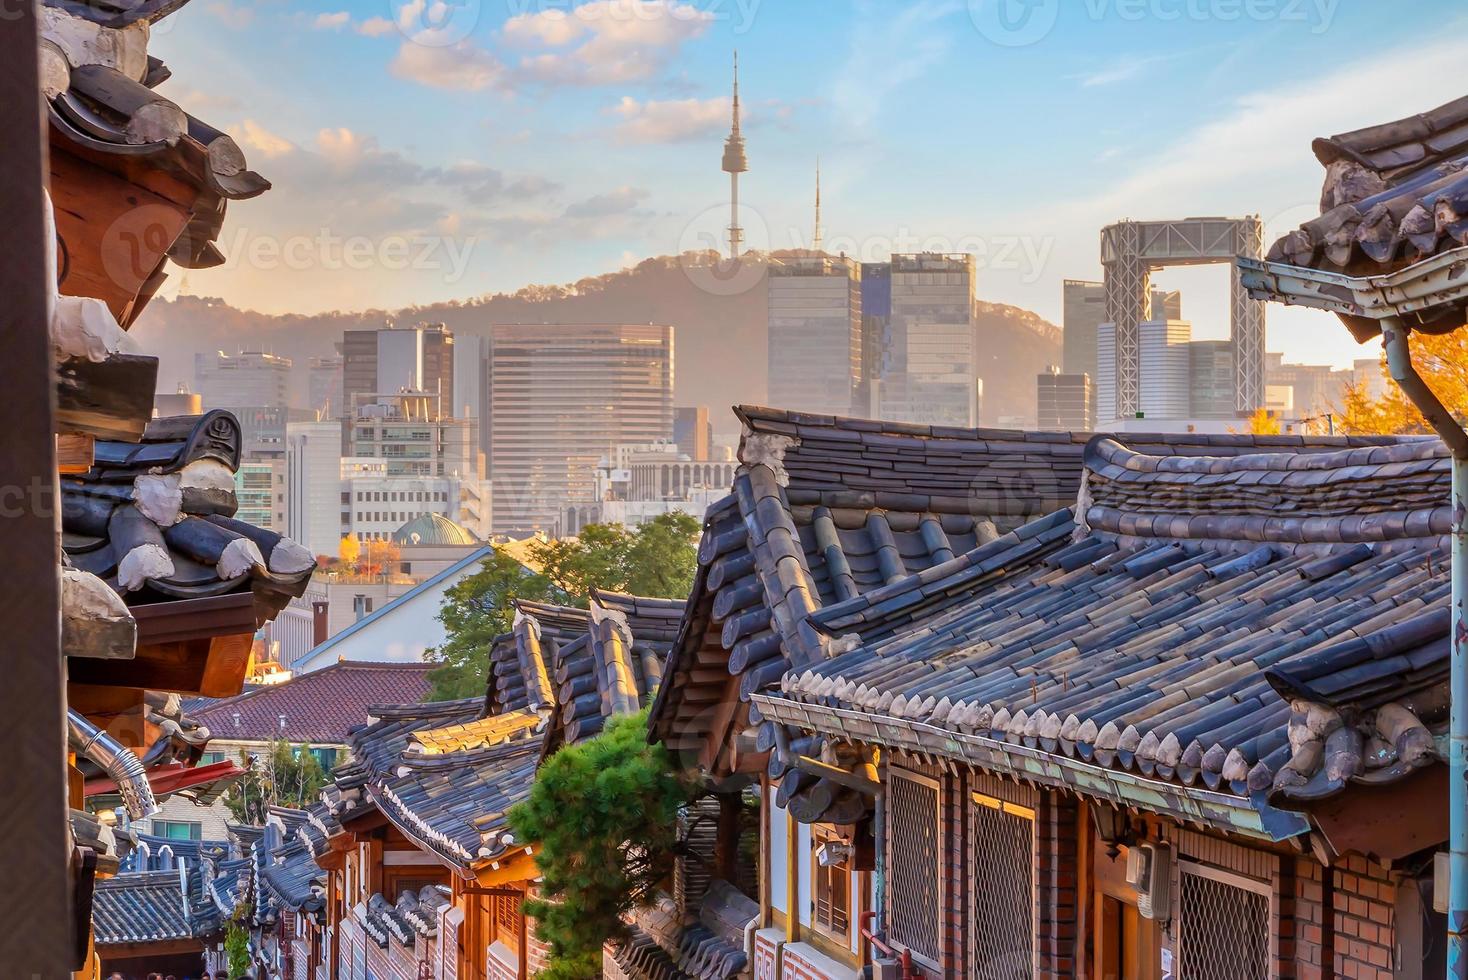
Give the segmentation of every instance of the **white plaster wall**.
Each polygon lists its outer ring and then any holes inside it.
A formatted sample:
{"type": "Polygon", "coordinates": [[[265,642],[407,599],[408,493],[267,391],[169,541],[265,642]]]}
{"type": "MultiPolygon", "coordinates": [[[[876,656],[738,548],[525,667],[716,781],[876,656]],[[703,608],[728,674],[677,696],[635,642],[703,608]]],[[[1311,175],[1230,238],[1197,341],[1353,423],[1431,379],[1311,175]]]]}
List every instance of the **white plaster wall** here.
{"type": "Polygon", "coordinates": [[[770,825],[767,829],[769,843],[770,873],[767,877],[770,885],[771,906],[784,914],[789,908],[786,891],[787,874],[786,870],[787,840],[786,834],[787,822],[786,811],[773,803],[773,788],[768,809],[770,825]]]}

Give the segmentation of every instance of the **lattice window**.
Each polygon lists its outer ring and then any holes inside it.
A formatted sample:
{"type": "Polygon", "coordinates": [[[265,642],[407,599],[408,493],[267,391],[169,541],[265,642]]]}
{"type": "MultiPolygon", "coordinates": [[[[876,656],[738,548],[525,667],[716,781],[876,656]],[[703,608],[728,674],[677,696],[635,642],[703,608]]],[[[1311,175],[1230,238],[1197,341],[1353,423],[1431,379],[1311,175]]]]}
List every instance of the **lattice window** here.
{"type": "Polygon", "coordinates": [[[1180,868],[1178,976],[1194,980],[1246,980],[1269,977],[1269,943],[1271,912],[1271,891],[1268,883],[1224,872],[1205,866],[1182,862],[1180,868]]]}
{"type": "Polygon", "coordinates": [[[822,866],[818,858],[822,845],[840,846],[846,843],[845,838],[831,828],[817,827],[813,829],[812,866],[812,886],[813,922],[818,930],[843,942],[850,941],[850,909],[851,875],[847,862],[822,866]]]}
{"type": "Polygon", "coordinates": [[[887,830],[888,926],[889,938],[916,954],[936,964],[940,960],[941,940],[940,920],[941,908],[940,888],[939,795],[937,782],[922,777],[892,770],[888,782],[887,830]]]}
{"type": "Polygon", "coordinates": [[[972,976],[981,980],[1024,980],[1034,974],[1035,897],[1034,888],[1035,836],[1035,810],[975,793],[969,808],[969,833],[974,853],[969,867],[970,924],[972,976]]]}

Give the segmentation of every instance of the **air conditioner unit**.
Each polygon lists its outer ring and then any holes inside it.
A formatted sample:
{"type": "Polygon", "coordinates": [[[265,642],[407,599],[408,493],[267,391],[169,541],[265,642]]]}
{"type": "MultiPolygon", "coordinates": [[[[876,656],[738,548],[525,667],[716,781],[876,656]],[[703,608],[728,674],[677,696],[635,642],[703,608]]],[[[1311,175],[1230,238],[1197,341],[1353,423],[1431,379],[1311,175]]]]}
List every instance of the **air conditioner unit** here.
{"type": "Polygon", "coordinates": [[[1144,918],[1165,922],[1170,916],[1170,895],[1171,873],[1170,846],[1159,843],[1142,843],[1129,848],[1127,859],[1126,882],[1136,890],[1138,897],[1138,910],[1144,918]]]}

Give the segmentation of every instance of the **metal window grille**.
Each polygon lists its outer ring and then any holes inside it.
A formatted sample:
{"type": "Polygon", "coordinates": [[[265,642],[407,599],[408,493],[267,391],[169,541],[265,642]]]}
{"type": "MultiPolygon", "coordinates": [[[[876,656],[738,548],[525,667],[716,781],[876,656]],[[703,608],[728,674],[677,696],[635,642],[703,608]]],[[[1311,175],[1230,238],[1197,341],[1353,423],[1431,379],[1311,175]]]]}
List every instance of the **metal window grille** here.
{"type": "Polygon", "coordinates": [[[1204,866],[1180,862],[1178,976],[1194,980],[1250,980],[1269,977],[1269,944],[1271,909],[1270,884],[1204,866]]]}
{"type": "Polygon", "coordinates": [[[971,975],[978,980],[1024,980],[1034,975],[1036,901],[1034,889],[1035,840],[1035,811],[981,794],[974,794],[969,809],[969,832],[973,853],[969,871],[970,921],[971,975]]]}
{"type": "Polygon", "coordinates": [[[890,939],[919,956],[935,963],[940,959],[940,894],[939,797],[937,783],[922,777],[891,771],[888,782],[887,832],[888,848],[887,870],[888,886],[887,926],[890,939]]]}

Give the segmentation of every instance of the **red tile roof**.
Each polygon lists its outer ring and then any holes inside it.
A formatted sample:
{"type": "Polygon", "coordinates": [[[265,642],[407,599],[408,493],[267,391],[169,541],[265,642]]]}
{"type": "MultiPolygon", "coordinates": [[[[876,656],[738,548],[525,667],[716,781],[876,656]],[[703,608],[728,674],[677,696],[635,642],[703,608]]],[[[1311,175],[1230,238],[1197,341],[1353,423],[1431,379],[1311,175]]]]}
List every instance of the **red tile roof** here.
{"type": "Polygon", "coordinates": [[[436,665],[429,663],[375,663],[343,661],[316,671],[299,675],[283,683],[260,687],[230,698],[218,700],[190,712],[190,717],[207,726],[216,740],[266,741],[280,737],[292,743],[345,744],[349,730],[366,723],[371,705],[417,703],[423,701],[431,688],[427,675],[436,665]]]}

